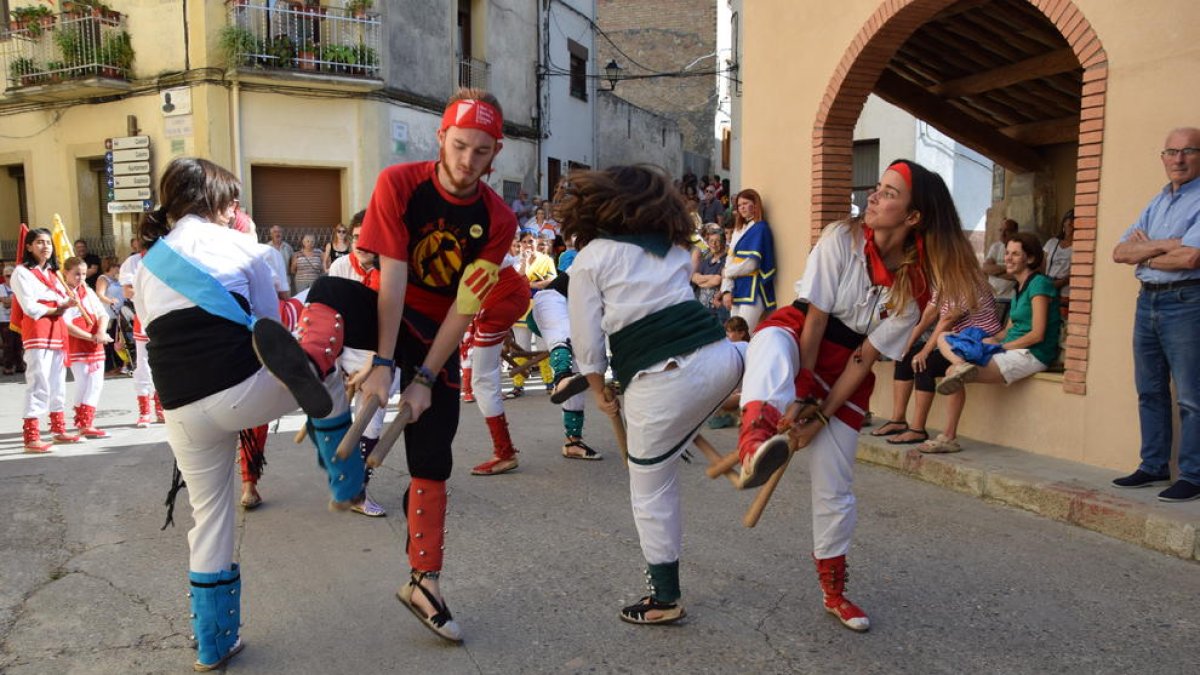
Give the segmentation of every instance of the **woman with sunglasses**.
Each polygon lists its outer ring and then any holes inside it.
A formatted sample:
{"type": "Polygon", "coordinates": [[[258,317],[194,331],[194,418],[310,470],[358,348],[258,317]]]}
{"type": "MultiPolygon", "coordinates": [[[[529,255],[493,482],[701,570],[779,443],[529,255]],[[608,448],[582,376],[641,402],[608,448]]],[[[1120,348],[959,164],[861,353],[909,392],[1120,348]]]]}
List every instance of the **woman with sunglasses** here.
{"type": "Polygon", "coordinates": [[[333,228],[333,234],[330,242],[324,247],[323,260],[323,266],[325,270],[329,270],[333,262],[340,258],[348,255],[352,249],[349,237],[348,229],[343,223],[338,223],[333,228]]]}

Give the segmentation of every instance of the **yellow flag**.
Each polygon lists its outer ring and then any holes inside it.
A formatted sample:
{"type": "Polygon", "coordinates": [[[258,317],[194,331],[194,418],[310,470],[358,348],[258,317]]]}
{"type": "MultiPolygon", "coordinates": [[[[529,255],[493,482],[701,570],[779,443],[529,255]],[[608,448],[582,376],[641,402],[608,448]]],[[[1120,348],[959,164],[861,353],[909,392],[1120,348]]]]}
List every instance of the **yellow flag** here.
{"type": "Polygon", "coordinates": [[[74,250],[73,245],[65,230],[63,223],[59,214],[56,213],[53,218],[53,223],[51,231],[51,237],[55,252],[56,261],[60,270],[64,268],[66,260],[74,255],[74,250]]]}
{"type": "MultiPolygon", "coordinates": [[[[51,236],[59,269],[58,274],[64,285],[68,286],[64,273],[66,260],[74,256],[74,249],[73,244],[67,234],[60,216],[57,212],[54,216],[51,232],[51,236]]],[[[89,327],[95,324],[96,320],[88,310],[81,304],[79,308],[80,313],[89,327]]]]}

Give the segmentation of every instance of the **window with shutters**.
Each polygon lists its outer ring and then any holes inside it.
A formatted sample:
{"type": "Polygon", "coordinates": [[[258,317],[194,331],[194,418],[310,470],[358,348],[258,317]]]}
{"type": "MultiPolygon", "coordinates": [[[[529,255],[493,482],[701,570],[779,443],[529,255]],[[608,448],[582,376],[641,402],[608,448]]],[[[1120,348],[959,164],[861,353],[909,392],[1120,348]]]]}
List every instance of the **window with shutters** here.
{"type": "Polygon", "coordinates": [[[332,225],[343,221],[342,192],[342,169],[266,166],[251,166],[251,203],[249,212],[261,237],[265,235],[271,226],[277,225],[284,229],[284,238],[296,247],[302,235],[307,233],[316,235],[318,247],[330,239],[332,225]]]}
{"type": "Polygon", "coordinates": [[[586,47],[572,40],[568,40],[570,79],[570,95],[575,98],[586,101],[588,97],[587,88],[587,73],[588,51],[586,47]]]}

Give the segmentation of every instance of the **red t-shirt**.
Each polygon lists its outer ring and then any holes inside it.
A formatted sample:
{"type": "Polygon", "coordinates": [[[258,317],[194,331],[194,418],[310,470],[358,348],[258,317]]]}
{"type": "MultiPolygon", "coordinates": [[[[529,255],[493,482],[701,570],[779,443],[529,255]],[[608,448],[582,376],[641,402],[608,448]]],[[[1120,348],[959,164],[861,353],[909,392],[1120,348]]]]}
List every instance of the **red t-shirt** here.
{"type": "Polygon", "coordinates": [[[480,181],[476,195],[465,200],[450,195],[441,188],[436,176],[436,162],[430,161],[389,166],[380,173],[365,216],[358,244],[359,248],[408,263],[408,282],[404,305],[432,319],[441,321],[455,301],[463,271],[467,265],[479,259],[500,265],[514,238],[518,226],[513,212],[491,188],[480,181]]]}

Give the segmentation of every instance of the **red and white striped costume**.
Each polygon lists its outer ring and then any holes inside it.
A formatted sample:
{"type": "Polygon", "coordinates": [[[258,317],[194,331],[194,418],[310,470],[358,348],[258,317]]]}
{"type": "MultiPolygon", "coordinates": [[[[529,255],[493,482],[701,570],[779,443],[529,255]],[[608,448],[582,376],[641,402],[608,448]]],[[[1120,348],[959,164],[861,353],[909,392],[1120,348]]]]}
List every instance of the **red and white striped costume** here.
{"type": "MultiPolygon", "coordinates": [[[[105,356],[103,344],[68,335],[68,364],[76,382],[75,406],[86,405],[94,408],[98,403],[103,385],[105,356]]],[[[92,335],[103,335],[103,324],[101,317],[106,317],[104,306],[94,291],[81,283],[77,288],[70,291],[76,296],[79,306],[71,308],[64,313],[63,320],[92,335]]]]}
{"type": "Polygon", "coordinates": [[[49,314],[68,301],[67,290],[54,271],[47,268],[30,268],[20,264],[15,268],[11,281],[15,301],[20,305],[22,315],[21,328],[25,354],[27,390],[23,418],[39,418],[49,412],[61,413],[64,409],[65,396],[66,328],[61,316],[49,314]]]}

